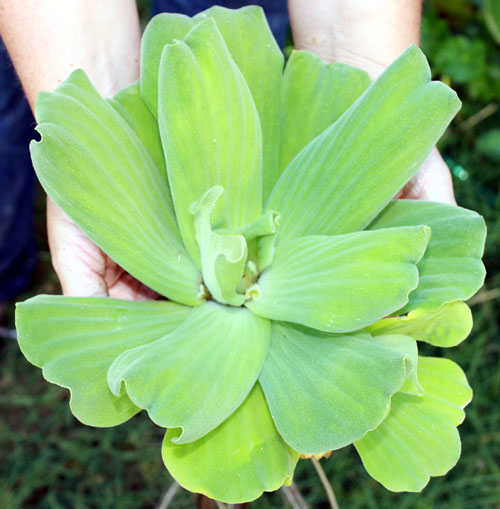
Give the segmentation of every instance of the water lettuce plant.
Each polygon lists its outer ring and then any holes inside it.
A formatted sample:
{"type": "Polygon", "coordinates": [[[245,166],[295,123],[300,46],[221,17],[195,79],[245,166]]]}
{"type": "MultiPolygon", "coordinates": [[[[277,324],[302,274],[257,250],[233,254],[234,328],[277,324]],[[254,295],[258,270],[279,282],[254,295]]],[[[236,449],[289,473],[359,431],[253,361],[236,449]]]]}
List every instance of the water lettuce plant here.
{"type": "Polygon", "coordinates": [[[128,272],[162,296],[163,300],[136,302],[106,298],[38,296],[17,305],[19,347],[30,362],[42,368],[45,379],[71,390],[70,410],[82,423],[100,427],[120,425],[144,408],[155,424],[167,429],[161,452],[165,465],[183,487],[226,502],[248,501],[290,482],[299,455],[316,455],[354,444],[369,474],[392,491],[420,491],[432,476],[444,475],[458,460],[461,448],[457,430],[472,392],[460,367],[448,359],[418,356],[418,341],[446,348],[459,344],[472,329],[471,312],[464,302],[482,286],[485,224],[475,212],[439,203],[392,199],[420,166],[461,105],[455,93],[442,83],[431,81],[427,62],[418,47],[411,47],[372,84],[365,72],[342,64],[326,64],[307,51],[294,51],[286,64],[259,7],[231,10],[215,7],[192,18],[162,13],[150,22],[142,39],[140,80],[107,100],[100,97],[81,69],[74,72],[52,93],[40,93],[35,110],[41,140],[30,145],[34,166],[44,188],[89,237],[128,272]]]}

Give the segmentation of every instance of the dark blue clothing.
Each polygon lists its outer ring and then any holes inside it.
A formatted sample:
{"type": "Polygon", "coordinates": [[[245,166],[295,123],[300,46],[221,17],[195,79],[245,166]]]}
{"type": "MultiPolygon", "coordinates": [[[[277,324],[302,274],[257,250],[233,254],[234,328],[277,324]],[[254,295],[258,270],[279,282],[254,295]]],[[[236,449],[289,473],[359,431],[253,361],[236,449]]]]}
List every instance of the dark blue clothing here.
{"type": "Polygon", "coordinates": [[[0,302],[14,297],[26,289],[33,275],[37,257],[34,232],[34,208],[35,176],[30,159],[28,145],[34,134],[34,120],[5,48],[0,39],[0,302]]]}
{"type": "MultiPolygon", "coordinates": [[[[36,263],[36,249],[34,233],[34,207],[35,175],[31,164],[28,146],[35,133],[33,128],[35,124],[28,105],[5,48],[0,39],[0,301],[13,298],[26,289],[32,277],[36,263]]],[[[279,45],[283,47],[288,31],[287,0],[256,0],[249,2],[234,0],[220,0],[216,2],[205,0],[153,0],[152,15],[162,12],[175,12],[193,16],[215,4],[230,8],[239,8],[250,4],[263,6],[270,26],[279,45]]]]}

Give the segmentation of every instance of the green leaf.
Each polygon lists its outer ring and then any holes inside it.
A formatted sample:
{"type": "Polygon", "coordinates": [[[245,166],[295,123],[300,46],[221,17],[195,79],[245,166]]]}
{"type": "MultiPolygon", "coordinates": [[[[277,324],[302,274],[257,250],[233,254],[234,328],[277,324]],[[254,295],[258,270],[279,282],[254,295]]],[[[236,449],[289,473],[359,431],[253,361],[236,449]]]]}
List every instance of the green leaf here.
{"type": "Polygon", "coordinates": [[[180,14],[162,13],[152,18],[149,22],[142,37],[141,46],[140,75],[140,93],[148,107],[155,117],[158,117],[158,78],[160,62],[164,46],[168,44],[172,44],[175,40],[183,40],[196,23],[190,17],[180,14]]]}
{"type": "Polygon", "coordinates": [[[134,131],[146,149],[157,168],[161,173],[167,186],[168,186],[168,180],[158,124],[156,119],[144,102],[140,95],[138,82],[123,89],[116,94],[110,102],[114,108],[124,119],[134,131]]]}
{"type": "Polygon", "coordinates": [[[328,334],[297,326],[273,323],[271,345],[259,379],[278,431],[290,446],[301,453],[314,454],[340,448],[360,438],[369,430],[376,428],[388,414],[391,396],[401,387],[405,378],[405,355],[382,345],[363,332],[347,335],[328,334]]]}
{"type": "Polygon", "coordinates": [[[138,407],[146,409],[154,423],[163,427],[183,427],[183,433],[176,440],[180,443],[192,442],[205,435],[229,417],[244,400],[255,383],[267,352],[270,338],[270,323],[254,315],[246,309],[220,305],[213,302],[207,302],[202,306],[194,308],[187,320],[176,330],[153,343],[126,351],[115,360],[108,372],[108,384],[115,395],[121,394],[121,386],[124,381],[128,396],[138,407]]]}
{"type": "Polygon", "coordinates": [[[283,79],[281,103],[280,168],[281,174],[291,161],[304,147],[338,119],[368,87],[371,82],[367,73],[359,69],[340,63],[325,64],[321,58],[307,51],[297,51],[293,50],[287,63],[283,79]]]}
{"type": "Polygon", "coordinates": [[[220,186],[214,186],[203,195],[199,202],[192,204],[189,211],[194,215],[195,233],[196,239],[200,249],[202,270],[204,282],[214,299],[221,303],[240,307],[244,302],[244,295],[236,293],[237,286],[242,277],[247,257],[247,246],[245,238],[241,235],[234,235],[217,233],[212,230],[211,217],[217,201],[225,190],[220,186]]]}
{"type": "Polygon", "coordinates": [[[179,434],[178,430],[172,429],[167,431],[162,449],[163,460],[171,475],[185,488],[193,492],[201,493],[211,498],[228,503],[237,503],[250,501],[256,499],[265,491],[274,491],[284,484],[290,485],[298,455],[282,439],[276,429],[260,386],[256,384],[243,404],[224,423],[204,437],[194,442],[180,445],[172,442],[179,434]]]}
{"type": "Polygon", "coordinates": [[[500,128],[496,128],[489,130],[476,137],[475,148],[479,153],[496,162],[500,161],[500,128]]]}
{"type": "Polygon", "coordinates": [[[472,393],[462,370],[452,361],[445,359],[419,357],[418,377],[426,393],[422,397],[399,393],[393,397],[389,416],[379,427],[354,444],[369,474],[391,491],[420,491],[425,487],[431,476],[445,475],[458,461],[461,448],[459,435],[456,426],[462,422],[464,417],[463,407],[470,401],[472,393]]]}
{"type": "Polygon", "coordinates": [[[365,228],[387,204],[397,192],[416,172],[460,106],[460,102],[454,92],[442,83],[430,81],[430,71],[424,55],[416,46],[412,46],[396,60],[338,120],[310,143],[296,156],[282,175],[268,201],[266,207],[282,213],[280,239],[316,234],[330,235],[353,232],[365,228]]]}
{"type": "Polygon", "coordinates": [[[418,265],[420,278],[418,287],[411,293],[408,304],[399,311],[400,314],[419,308],[429,311],[435,310],[445,303],[460,300],[466,300],[476,293],[483,283],[485,275],[485,269],[481,260],[483,253],[486,234],[486,226],[483,218],[475,212],[451,205],[413,200],[397,200],[390,203],[368,228],[373,229],[427,224],[432,230],[430,241],[424,256],[418,265]]]}
{"type": "Polygon", "coordinates": [[[382,334],[406,334],[419,341],[423,341],[438,347],[453,347],[462,342],[469,334],[472,328],[472,315],[470,310],[464,302],[459,301],[445,304],[435,311],[427,311],[419,309],[410,312],[407,316],[388,317],[366,328],[368,332],[375,336],[382,334]]]}
{"type": "Polygon", "coordinates": [[[459,365],[450,360],[445,358],[419,357],[418,376],[426,392],[425,400],[427,405],[437,410],[451,420],[455,426],[459,426],[465,419],[465,413],[463,409],[469,404],[472,398],[472,390],[469,385],[463,371],[459,365]]]}
{"type": "Polygon", "coordinates": [[[37,175],[47,193],[79,226],[84,232],[116,262],[136,278],[159,293],[183,304],[200,305],[199,297],[200,273],[182,245],[164,177],[151,158],[138,137],[123,118],[93,88],[83,71],[77,70],[53,93],[42,93],[38,96],[35,114],[42,140],[30,144],[32,158],[37,175]]]}
{"type": "Polygon", "coordinates": [[[194,20],[200,20],[205,17],[209,17],[215,20],[232,57],[242,73],[252,94],[260,119],[263,138],[263,177],[264,199],[268,196],[279,177],[279,154],[278,150],[280,131],[280,94],[284,57],[268,25],[263,9],[259,6],[248,6],[235,10],[215,6],[195,16],[194,20]]]}
{"type": "Polygon", "coordinates": [[[370,232],[360,232],[330,237],[322,236],[312,236],[284,241],[277,246],[272,264],[261,274],[258,284],[248,290],[249,297],[254,297],[245,304],[252,311],[266,318],[293,322],[329,332],[347,332],[360,329],[392,313],[407,302],[408,294],[418,284],[418,272],[415,266],[424,253],[427,244],[429,231],[428,227],[402,227],[370,232]]]}
{"type": "Polygon", "coordinates": [[[126,395],[115,397],[109,389],[106,378],[107,370],[117,356],[128,349],[154,341],[172,331],[187,318],[192,309],[165,301],[152,301],[136,302],[105,298],[63,297],[59,296],[40,295],[16,305],[16,324],[20,349],[31,363],[42,368],[46,380],[69,389],[71,393],[70,408],[75,417],[86,425],[107,427],[120,424],[141,410],[134,405],[126,395]]]}
{"type": "Polygon", "coordinates": [[[486,24],[492,36],[497,43],[500,44],[500,5],[498,1],[492,0],[484,0],[483,12],[486,24]]]}
{"type": "Polygon", "coordinates": [[[403,392],[416,395],[422,395],[423,390],[418,380],[417,372],[418,356],[418,350],[416,341],[411,337],[399,334],[391,334],[387,335],[379,335],[373,338],[381,344],[404,355],[405,357],[406,376],[405,381],[399,392],[403,392]]]}
{"type": "Polygon", "coordinates": [[[160,66],[159,87],[159,119],[161,136],[166,158],[170,185],[180,230],[186,247],[193,258],[199,262],[199,251],[195,241],[193,219],[187,207],[213,186],[221,185],[225,191],[214,212],[213,224],[220,228],[236,229],[254,220],[261,215],[262,203],[262,137],[258,115],[249,89],[240,71],[234,62],[213,20],[208,19],[191,30],[184,42],[178,42],[165,48],[160,66]]]}
{"type": "Polygon", "coordinates": [[[141,77],[140,81],[141,93],[152,112],[157,116],[158,108],[158,72],[162,50],[166,44],[171,44],[176,40],[183,40],[194,26],[207,18],[214,19],[234,61],[241,71],[250,90],[259,115],[263,136],[263,184],[264,198],[268,196],[279,176],[279,122],[280,92],[284,57],[273,36],[261,7],[257,6],[246,6],[236,10],[215,6],[191,18],[182,15],[165,13],[155,16],[149,23],[143,36],[141,51],[141,77]]]}

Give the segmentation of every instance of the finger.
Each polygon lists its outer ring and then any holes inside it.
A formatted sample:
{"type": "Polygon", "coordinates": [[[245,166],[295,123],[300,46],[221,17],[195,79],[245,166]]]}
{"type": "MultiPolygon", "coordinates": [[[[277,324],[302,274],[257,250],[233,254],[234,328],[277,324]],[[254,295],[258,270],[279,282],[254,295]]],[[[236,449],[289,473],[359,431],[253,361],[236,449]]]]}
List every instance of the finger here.
{"type": "Polygon", "coordinates": [[[103,253],[51,199],[47,197],[47,225],[49,245],[51,253],[53,266],[60,281],[62,289],[64,295],[75,296],[108,296],[108,291],[104,277],[106,262],[103,253]]]}
{"type": "Polygon", "coordinates": [[[397,198],[418,199],[429,201],[435,201],[449,204],[456,205],[456,201],[454,196],[452,178],[448,167],[437,149],[438,148],[434,148],[417,173],[404,187],[397,198]]]}

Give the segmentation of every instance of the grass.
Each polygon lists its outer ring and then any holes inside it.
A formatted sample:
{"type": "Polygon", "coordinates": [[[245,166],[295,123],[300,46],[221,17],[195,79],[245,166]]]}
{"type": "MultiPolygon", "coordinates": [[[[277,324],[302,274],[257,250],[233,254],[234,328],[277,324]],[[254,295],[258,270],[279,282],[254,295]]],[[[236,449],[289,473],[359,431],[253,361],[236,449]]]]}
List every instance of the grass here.
{"type": "MultiPolygon", "coordinates": [[[[72,417],[68,405],[68,391],[44,382],[39,370],[28,364],[20,353],[15,340],[0,338],[0,447],[3,457],[0,466],[0,507],[5,509],[30,508],[45,509],[82,508],[154,508],[173,481],[162,465],[160,447],[163,433],[142,413],[118,428],[98,429],[83,426],[72,417]]],[[[500,301],[496,292],[500,287],[500,222],[499,163],[476,154],[475,143],[480,134],[500,124],[498,112],[464,132],[458,127],[460,123],[486,106],[486,102],[469,97],[467,88],[459,88],[459,94],[466,100],[465,117],[459,116],[444,141],[444,150],[453,173],[458,201],[462,205],[479,211],[487,219],[489,234],[485,256],[488,275],[481,301],[473,305],[474,329],[469,339],[456,348],[446,350],[424,345],[423,354],[449,357],[463,367],[474,390],[474,399],[467,409],[467,421],[460,427],[463,449],[458,465],[446,476],[432,480],[421,494],[397,494],[388,492],[366,474],[353,447],[335,452],[330,459],[321,461],[341,508],[473,509],[500,508],[500,346],[499,331],[500,301]]],[[[325,492],[310,461],[299,461],[295,482],[311,508],[328,507],[325,492]]],[[[34,287],[28,296],[38,293],[56,293],[58,289],[45,240],[43,206],[40,200],[37,216],[41,250],[40,269],[34,287]]],[[[281,492],[275,492],[250,504],[250,508],[271,509],[291,507],[281,492]]],[[[195,497],[181,489],[170,506],[179,509],[193,507],[195,497]]],[[[496,48],[498,61],[500,51],[496,48]]]]}

